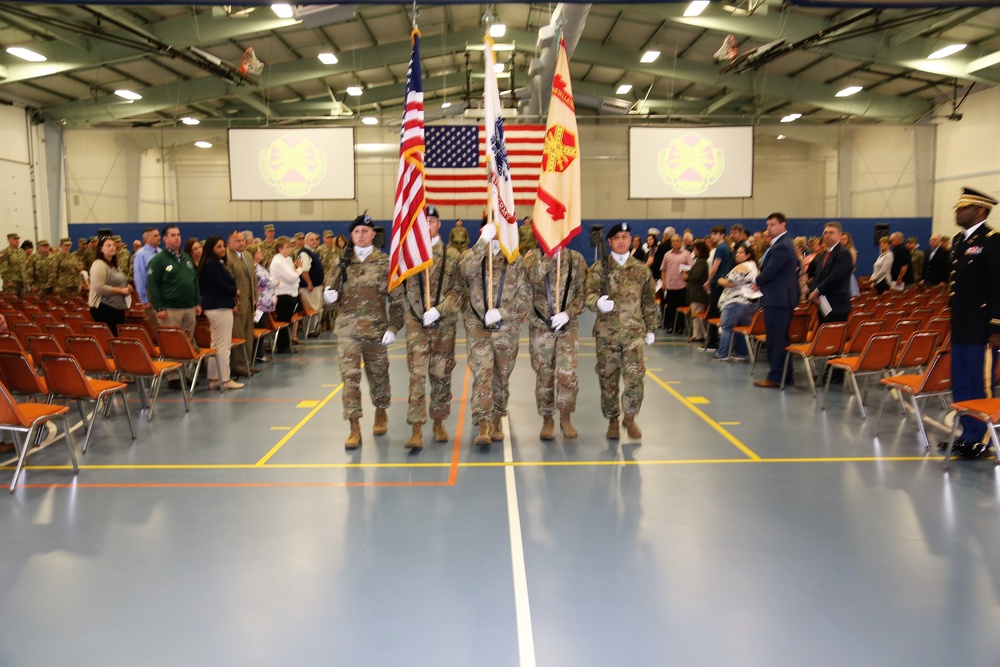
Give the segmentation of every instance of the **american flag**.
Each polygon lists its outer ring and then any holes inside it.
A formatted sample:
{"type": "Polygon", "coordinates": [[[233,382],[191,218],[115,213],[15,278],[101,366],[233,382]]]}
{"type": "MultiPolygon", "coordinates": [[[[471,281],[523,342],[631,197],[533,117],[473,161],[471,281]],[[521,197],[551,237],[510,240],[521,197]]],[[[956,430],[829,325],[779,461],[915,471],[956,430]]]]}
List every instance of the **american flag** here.
{"type": "Polygon", "coordinates": [[[424,184],[424,112],[422,78],[419,53],[419,31],[414,30],[411,36],[413,47],[406,80],[405,106],[400,141],[400,159],[394,211],[390,256],[389,289],[393,289],[409,276],[432,265],[432,255],[428,224],[425,213],[426,198],[424,184]]]}
{"type": "MultiPolygon", "coordinates": [[[[485,206],[487,189],[485,154],[485,126],[454,125],[450,126],[431,126],[426,128],[426,185],[429,202],[439,206],[475,206],[481,208],[485,206]]],[[[505,125],[504,129],[508,158],[514,182],[515,205],[520,209],[530,211],[534,205],[546,129],[545,125],[505,125]]]]}

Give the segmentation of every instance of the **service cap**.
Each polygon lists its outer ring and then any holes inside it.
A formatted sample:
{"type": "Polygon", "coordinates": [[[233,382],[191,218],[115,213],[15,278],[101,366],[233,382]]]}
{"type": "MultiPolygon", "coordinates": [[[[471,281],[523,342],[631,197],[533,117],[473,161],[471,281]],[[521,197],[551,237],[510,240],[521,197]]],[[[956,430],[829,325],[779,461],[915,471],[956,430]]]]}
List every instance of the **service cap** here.
{"type": "Polygon", "coordinates": [[[998,203],[996,199],[983,193],[968,187],[963,187],[961,191],[961,195],[954,208],[961,208],[967,206],[977,206],[985,209],[989,211],[998,203]]]}
{"type": "Polygon", "coordinates": [[[15,232],[16,233],[8,233],[7,235],[7,239],[9,240],[16,239],[20,239],[20,235],[19,234],[15,232]]]}
{"type": "Polygon", "coordinates": [[[264,226],[264,230],[265,232],[270,231],[274,231],[276,227],[272,224],[265,224],[264,226]]]}

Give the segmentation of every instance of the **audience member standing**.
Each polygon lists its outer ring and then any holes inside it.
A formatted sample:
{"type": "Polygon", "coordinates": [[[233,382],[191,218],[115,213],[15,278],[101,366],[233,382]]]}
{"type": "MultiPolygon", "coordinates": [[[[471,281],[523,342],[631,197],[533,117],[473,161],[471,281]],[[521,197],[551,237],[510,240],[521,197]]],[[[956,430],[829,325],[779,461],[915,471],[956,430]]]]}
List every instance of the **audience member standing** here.
{"type": "Polygon", "coordinates": [[[904,235],[900,232],[893,232],[890,237],[893,255],[893,262],[891,270],[891,282],[894,289],[901,290],[910,285],[914,282],[911,255],[909,250],[904,243],[904,235]]]}
{"type": "Polygon", "coordinates": [[[927,254],[922,279],[924,284],[930,288],[947,282],[951,268],[949,258],[949,253],[944,246],[942,236],[938,234],[932,234],[929,241],[929,250],[927,254]]]}
{"type": "Polygon", "coordinates": [[[254,260],[244,252],[247,244],[243,234],[233,231],[226,242],[226,266],[234,278],[238,295],[236,307],[233,313],[231,337],[243,339],[243,351],[235,350],[230,358],[230,366],[232,377],[247,377],[254,372],[252,358],[254,343],[254,316],[257,306],[257,289],[255,272],[253,268],[254,260]]]}
{"type": "Polygon", "coordinates": [[[0,274],[3,280],[3,293],[19,297],[23,296],[25,267],[27,260],[27,255],[21,248],[19,243],[20,237],[18,233],[7,233],[9,246],[0,252],[0,274]]]}
{"type": "MultiPolygon", "coordinates": [[[[708,319],[720,318],[719,301],[721,297],[722,289],[718,284],[719,279],[725,277],[734,267],[732,252],[726,240],[726,230],[724,226],[718,225],[712,228],[710,237],[715,247],[713,257],[710,262],[708,279],[704,287],[709,294],[708,319]]],[[[717,350],[719,346],[719,328],[709,329],[705,347],[708,350],[717,350]]]]}
{"type": "MultiPolygon", "coordinates": [[[[775,212],[768,216],[766,223],[771,240],[770,245],[763,257],[760,273],[755,282],[762,293],[761,303],[764,310],[765,327],[767,332],[767,354],[770,369],[766,378],[753,384],[759,387],[780,388],[792,313],[799,300],[798,276],[800,265],[791,237],[787,232],[787,220],[783,213],[775,212]]],[[[792,370],[790,365],[784,384],[793,385],[792,370]]]]}
{"type": "Polygon", "coordinates": [[[880,294],[890,289],[891,273],[894,255],[891,250],[891,244],[889,236],[884,236],[879,239],[879,247],[880,253],[873,266],[873,270],[870,279],[876,291],[880,294]]]}
{"type": "Polygon", "coordinates": [[[823,236],[826,249],[814,262],[817,267],[815,277],[810,283],[809,299],[820,304],[819,317],[820,323],[835,322],[846,322],[851,307],[851,289],[852,259],[849,251],[841,244],[842,226],[836,222],[830,222],[824,227],[823,236]],[[827,304],[831,310],[824,314],[824,308],[827,304]]]}
{"type": "Polygon", "coordinates": [[[143,230],[142,235],[143,246],[134,254],[132,265],[134,285],[146,317],[154,328],[158,325],[158,319],[150,301],[147,290],[148,274],[148,266],[151,259],[160,252],[161,237],[159,231],[152,226],[143,230]]]}
{"type": "Polygon", "coordinates": [[[115,243],[111,237],[103,237],[99,243],[98,254],[90,269],[90,281],[89,304],[91,314],[95,322],[102,322],[108,325],[113,335],[117,335],[117,326],[124,323],[127,307],[126,298],[130,293],[127,275],[119,269],[115,243]]]}
{"type": "Polygon", "coordinates": [[[681,268],[687,266],[689,271],[693,261],[692,253],[683,247],[682,237],[675,233],[668,241],[660,244],[661,248],[670,247],[662,255],[661,263],[659,268],[663,295],[663,325],[668,333],[681,333],[672,329],[677,318],[677,309],[687,305],[687,292],[688,286],[681,268]]]}
{"type": "MultiPolygon", "coordinates": [[[[301,263],[291,258],[292,248],[291,240],[286,235],[276,238],[274,248],[276,253],[271,260],[269,267],[270,274],[276,282],[275,292],[276,296],[276,305],[274,313],[275,320],[279,322],[290,322],[292,317],[299,308],[300,302],[298,295],[299,276],[302,272],[301,263]]],[[[292,333],[289,326],[279,331],[274,352],[294,352],[292,333]]]]}
{"type": "Polygon", "coordinates": [[[225,389],[243,389],[243,384],[231,379],[230,363],[234,313],[238,297],[238,291],[235,279],[227,265],[227,252],[226,241],[218,236],[211,236],[205,241],[203,258],[198,268],[199,280],[203,301],[203,311],[210,324],[212,342],[211,346],[216,350],[218,358],[218,369],[214,363],[208,363],[207,375],[210,389],[215,389],[221,386],[225,389]]]}
{"type": "Polygon", "coordinates": [[[197,316],[201,314],[201,296],[197,271],[191,257],[182,251],[182,240],[179,227],[175,225],[166,225],[161,232],[165,251],[156,254],[149,262],[147,273],[148,279],[146,287],[149,299],[160,326],[174,326],[184,328],[193,340],[197,316]]]}

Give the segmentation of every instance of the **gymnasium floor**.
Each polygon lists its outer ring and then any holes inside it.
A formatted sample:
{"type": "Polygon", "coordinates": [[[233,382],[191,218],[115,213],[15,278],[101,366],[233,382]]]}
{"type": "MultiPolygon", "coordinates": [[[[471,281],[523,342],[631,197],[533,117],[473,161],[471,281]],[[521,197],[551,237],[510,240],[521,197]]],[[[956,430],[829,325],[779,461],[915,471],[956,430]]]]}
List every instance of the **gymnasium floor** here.
{"type": "MultiPolygon", "coordinates": [[[[891,407],[878,438],[872,435],[880,391],[869,394],[870,420],[862,422],[853,399],[837,388],[822,413],[803,380],[784,392],[754,388],[745,364],[712,364],[692,347],[663,336],[648,352],[642,440],[609,445],[599,408],[592,338],[581,345],[580,439],[541,443],[525,334],[513,382],[507,442],[477,451],[467,409],[470,378],[461,360],[455,372],[450,444],[429,444],[415,455],[404,450],[407,376],[403,343],[391,348],[392,404],[388,436],[371,436],[373,409],[366,404],[363,449],[345,453],[336,347],[326,336],[261,371],[246,389],[221,396],[201,387],[187,415],[176,392],[164,390],[151,425],[137,418],[138,440],[131,442],[119,405],[98,429],[74,479],[60,442],[34,453],[22,487],[0,503],[0,665],[414,665],[471,667],[651,665],[704,666],[953,665],[995,667],[1000,663],[1000,481],[991,461],[960,461],[945,475],[937,451],[924,455],[913,422],[891,407]]],[[[929,425],[932,442],[945,434],[929,425]]]]}

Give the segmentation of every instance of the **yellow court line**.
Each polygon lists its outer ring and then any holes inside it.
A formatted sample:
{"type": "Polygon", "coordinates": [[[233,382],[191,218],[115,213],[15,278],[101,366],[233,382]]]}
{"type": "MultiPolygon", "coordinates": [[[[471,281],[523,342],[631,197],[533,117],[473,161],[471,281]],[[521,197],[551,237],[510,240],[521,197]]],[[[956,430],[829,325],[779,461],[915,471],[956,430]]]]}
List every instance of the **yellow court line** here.
{"type": "Polygon", "coordinates": [[[262,466],[308,422],[321,409],[339,392],[343,389],[344,383],[342,382],[326,397],[322,400],[301,420],[263,457],[254,465],[258,466],[262,466]]]}
{"type": "Polygon", "coordinates": [[[752,460],[757,461],[762,460],[761,457],[730,433],[718,423],[697,407],[656,375],[647,369],[646,374],[676,399],[687,407],[715,430],[752,460]]]}
{"type": "MultiPolygon", "coordinates": [[[[643,466],[726,464],[821,463],[912,462],[943,461],[944,455],[924,456],[880,456],[774,458],[632,460],[568,461],[459,462],[457,467],[468,468],[531,467],[576,467],[630,465],[643,466]]],[[[366,469],[447,468],[453,465],[449,462],[423,463],[400,462],[396,463],[323,463],[277,464],[110,464],[79,465],[81,470],[103,471],[140,470],[240,470],[253,469],[262,470],[285,469],[366,469]]],[[[71,470],[70,465],[31,465],[24,468],[30,470],[71,470]]],[[[14,470],[14,465],[3,465],[0,470],[14,470]]]]}
{"type": "Polygon", "coordinates": [[[268,430],[275,431],[286,431],[291,429],[291,427],[283,426],[273,426],[268,430]]]}
{"type": "Polygon", "coordinates": [[[730,422],[718,422],[719,424],[723,426],[732,425],[739,425],[742,423],[737,421],[732,421],[730,422]]]}

